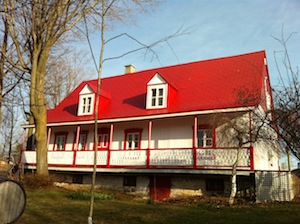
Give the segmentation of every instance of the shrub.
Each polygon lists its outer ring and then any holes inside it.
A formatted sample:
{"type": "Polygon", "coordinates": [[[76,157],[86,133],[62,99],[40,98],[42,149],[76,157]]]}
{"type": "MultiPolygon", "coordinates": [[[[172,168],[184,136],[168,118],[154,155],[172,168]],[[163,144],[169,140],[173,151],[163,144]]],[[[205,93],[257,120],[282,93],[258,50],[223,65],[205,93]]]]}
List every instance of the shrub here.
{"type": "MultiPolygon", "coordinates": [[[[70,192],[69,194],[68,192],[68,197],[72,199],[79,200],[89,200],[91,196],[91,194],[86,192],[70,192]]],[[[114,194],[100,193],[95,193],[94,195],[94,199],[103,200],[108,200],[116,198],[114,194]]]]}

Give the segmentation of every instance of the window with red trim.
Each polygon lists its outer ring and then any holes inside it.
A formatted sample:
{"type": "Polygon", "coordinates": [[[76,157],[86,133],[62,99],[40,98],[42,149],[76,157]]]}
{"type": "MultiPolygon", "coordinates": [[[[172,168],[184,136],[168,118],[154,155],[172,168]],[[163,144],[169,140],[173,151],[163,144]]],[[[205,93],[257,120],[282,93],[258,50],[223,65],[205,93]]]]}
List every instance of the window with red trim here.
{"type": "Polygon", "coordinates": [[[69,133],[65,132],[58,132],[60,133],[55,133],[55,141],[53,150],[56,151],[56,150],[59,151],[65,150],[66,143],[67,139],[67,134],[69,133]]]}
{"type": "Polygon", "coordinates": [[[103,134],[99,134],[98,137],[98,149],[104,149],[108,148],[109,139],[109,135],[104,133],[103,134]]]}
{"type": "Polygon", "coordinates": [[[209,126],[199,126],[197,132],[197,146],[200,147],[215,147],[215,130],[212,128],[207,127],[209,126]]]}
{"type": "MultiPolygon", "coordinates": [[[[79,138],[77,150],[86,150],[86,146],[87,142],[88,131],[81,131],[79,135],[79,138]]],[[[73,145],[73,149],[75,149],[76,145],[76,132],[75,135],[73,145]]]]}
{"type": "Polygon", "coordinates": [[[140,149],[141,143],[141,139],[142,129],[127,129],[129,130],[125,130],[125,142],[124,149],[129,150],[131,150],[140,149]]]}
{"type": "Polygon", "coordinates": [[[109,146],[109,128],[102,128],[98,130],[98,149],[107,149],[109,146]]]}

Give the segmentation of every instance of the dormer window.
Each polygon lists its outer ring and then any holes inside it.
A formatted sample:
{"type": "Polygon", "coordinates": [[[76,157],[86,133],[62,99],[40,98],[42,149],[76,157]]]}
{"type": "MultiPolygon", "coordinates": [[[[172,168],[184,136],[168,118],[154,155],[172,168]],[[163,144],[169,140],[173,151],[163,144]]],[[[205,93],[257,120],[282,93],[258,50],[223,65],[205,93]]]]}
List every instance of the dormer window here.
{"type": "Polygon", "coordinates": [[[78,114],[79,116],[84,115],[89,115],[93,114],[94,106],[94,101],[95,95],[92,90],[87,84],[81,91],[79,94],[78,114]]]}
{"type": "Polygon", "coordinates": [[[148,83],[147,86],[147,101],[146,103],[147,109],[166,108],[168,106],[167,105],[168,85],[164,79],[157,73],[148,83]]]}

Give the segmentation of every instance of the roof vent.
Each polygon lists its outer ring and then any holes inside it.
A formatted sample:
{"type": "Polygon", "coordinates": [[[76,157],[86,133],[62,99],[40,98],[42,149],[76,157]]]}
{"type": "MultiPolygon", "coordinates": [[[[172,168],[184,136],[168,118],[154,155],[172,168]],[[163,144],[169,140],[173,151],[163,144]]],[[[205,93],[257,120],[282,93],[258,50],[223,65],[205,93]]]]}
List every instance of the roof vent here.
{"type": "Polygon", "coordinates": [[[135,71],[135,66],[131,64],[129,65],[125,65],[125,74],[128,74],[136,72],[135,71]]]}

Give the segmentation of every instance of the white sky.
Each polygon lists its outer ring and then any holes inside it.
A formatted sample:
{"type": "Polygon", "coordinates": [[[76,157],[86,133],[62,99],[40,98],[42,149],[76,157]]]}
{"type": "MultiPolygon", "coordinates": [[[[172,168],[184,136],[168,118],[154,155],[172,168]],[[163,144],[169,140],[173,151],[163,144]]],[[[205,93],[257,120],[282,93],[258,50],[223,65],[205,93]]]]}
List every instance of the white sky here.
{"type": "MultiPolygon", "coordinates": [[[[124,65],[131,64],[135,65],[137,71],[164,66],[240,54],[262,50],[266,50],[272,84],[277,84],[277,73],[274,62],[273,52],[282,50],[282,46],[271,36],[280,37],[281,35],[282,25],[286,37],[295,32],[287,44],[292,61],[295,67],[300,64],[300,0],[166,0],[153,11],[147,14],[140,14],[136,16],[134,24],[124,24],[116,26],[114,30],[106,33],[106,39],[119,34],[126,32],[145,44],[150,44],[158,40],[174,33],[181,27],[193,32],[189,34],[177,37],[168,41],[169,45],[163,42],[154,48],[160,60],[154,59],[150,53],[145,55],[145,51],[141,51],[131,54],[120,59],[108,61],[104,64],[103,77],[114,76],[124,73],[124,65]]],[[[139,46],[129,39],[121,38],[105,46],[105,57],[110,57],[117,56],[134,49],[139,46]]],[[[99,38],[95,36],[93,44],[93,48],[97,51],[97,45],[99,38]]],[[[91,78],[96,78],[96,71],[95,74],[91,74],[91,78]]]]}

